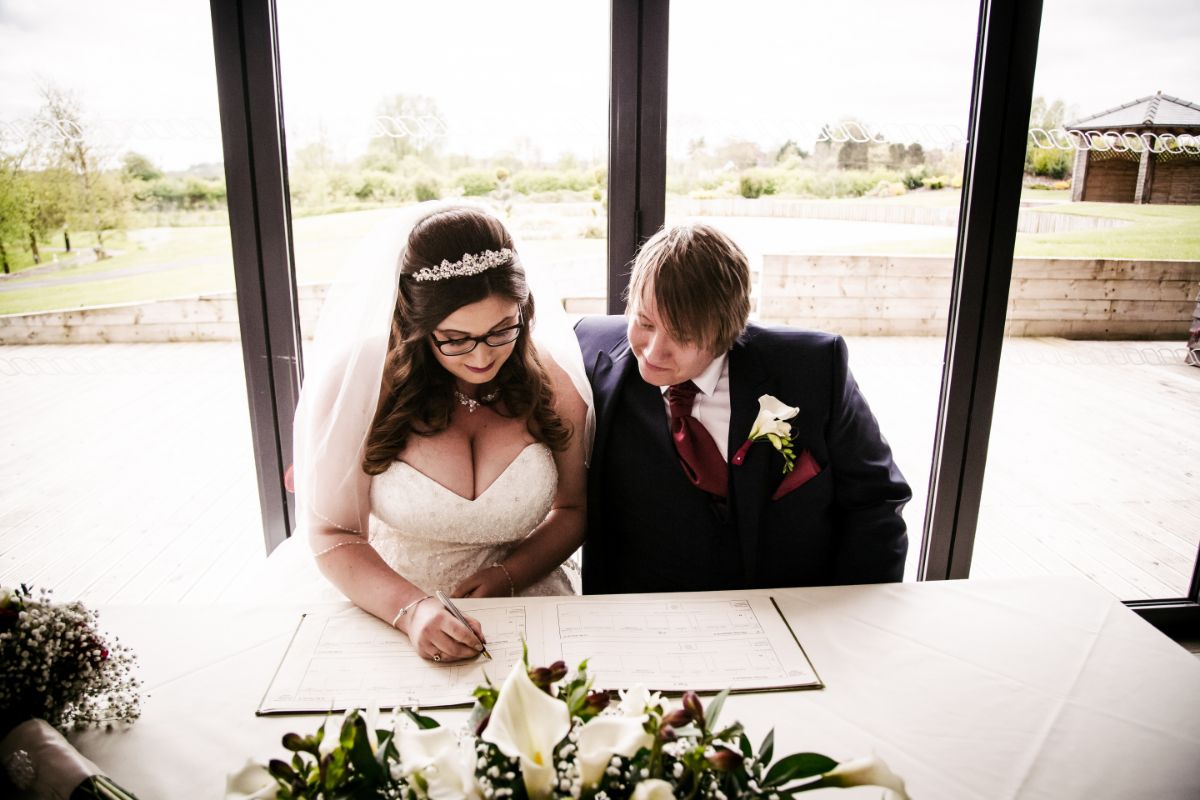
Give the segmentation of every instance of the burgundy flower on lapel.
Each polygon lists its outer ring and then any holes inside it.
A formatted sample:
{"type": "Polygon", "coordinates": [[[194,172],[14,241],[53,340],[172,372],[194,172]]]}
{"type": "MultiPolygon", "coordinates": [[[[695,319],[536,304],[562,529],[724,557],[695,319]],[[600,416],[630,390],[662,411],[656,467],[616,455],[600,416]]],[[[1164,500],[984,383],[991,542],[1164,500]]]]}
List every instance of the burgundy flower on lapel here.
{"type": "Polygon", "coordinates": [[[799,412],[799,408],[786,405],[771,395],[764,394],[759,399],[759,412],[748,437],[732,458],[733,465],[742,465],[751,446],[757,441],[768,441],[784,458],[784,474],[790,472],[795,466],[795,455],[792,445],[791,425],[786,421],[795,417],[799,412]]]}

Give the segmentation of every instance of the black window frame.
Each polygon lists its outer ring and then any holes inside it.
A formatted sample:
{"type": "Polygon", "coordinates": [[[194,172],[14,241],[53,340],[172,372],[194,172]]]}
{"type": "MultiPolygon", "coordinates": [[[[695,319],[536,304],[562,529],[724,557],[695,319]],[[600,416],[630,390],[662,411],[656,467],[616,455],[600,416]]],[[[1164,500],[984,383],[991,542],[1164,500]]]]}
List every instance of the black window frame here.
{"type": "MultiPolygon", "coordinates": [[[[1042,0],[981,0],[965,166],[941,391],[918,580],[962,579],[969,575],[1000,362],[1020,195],[1022,169],[1041,21],[1042,0]]],[[[302,375],[275,2],[271,0],[211,0],[212,19],[240,325],[266,547],[269,552],[291,533],[295,506],[283,483],[291,461],[291,429],[302,375]]],[[[639,245],[664,224],[665,204],[669,0],[612,0],[610,27],[609,217],[607,271],[608,313],[623,313],[629,265],[639,245]]],[[[1186,598],[1125,603],[1164,630],[1200,629],[1200,561],[1198,557],[1186,598]]]]}

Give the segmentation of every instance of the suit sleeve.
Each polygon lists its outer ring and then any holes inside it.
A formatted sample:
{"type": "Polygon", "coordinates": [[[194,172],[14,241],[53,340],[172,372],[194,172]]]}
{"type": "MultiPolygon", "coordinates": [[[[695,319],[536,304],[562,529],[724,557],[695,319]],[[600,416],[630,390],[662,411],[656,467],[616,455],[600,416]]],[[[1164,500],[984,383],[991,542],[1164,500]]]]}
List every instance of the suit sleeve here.
{"type": "Polygon", "coordinates": [[[834,483],[834,521],[839,533],[834,565],[838,584],[902,581],[908,542],[901,510],[911,498],[911,490],[894,461],[890,447],[880,431],[877,421],[849,370],[847,348],[843,339],[837,336],[832,367],[832,390],[828,436],[834,483]]]}

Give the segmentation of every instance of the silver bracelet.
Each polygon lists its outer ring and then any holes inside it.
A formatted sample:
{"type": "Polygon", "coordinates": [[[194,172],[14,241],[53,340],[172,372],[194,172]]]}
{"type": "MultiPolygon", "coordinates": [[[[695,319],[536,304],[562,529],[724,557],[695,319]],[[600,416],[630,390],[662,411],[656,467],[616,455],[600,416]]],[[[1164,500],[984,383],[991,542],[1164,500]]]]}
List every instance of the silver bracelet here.
{"type": "Polygon", "coordinates": [[[509,571],[501,562],[494,562],[489,565],[491,567],[498,568],[505,574],[510,586],[510,596],[515,596],[515,584],[509,571]]]}
{"type": "Polygon", "coordinates": [[[355,540],[345,540],[334,544],[314,554],[314,558],[319,558],[340,547],[348,545],[369,545],[368,540],[359,539],[355,540]]]}
{"type": "Polygon", "coordinates": [[[401,608],[391,622],[391,626],[395,629],[400,619],[406,615],[412,609],[421,602],[425,600],[430,599],[433,595],[426,595],[413,601],[401,608]]]}

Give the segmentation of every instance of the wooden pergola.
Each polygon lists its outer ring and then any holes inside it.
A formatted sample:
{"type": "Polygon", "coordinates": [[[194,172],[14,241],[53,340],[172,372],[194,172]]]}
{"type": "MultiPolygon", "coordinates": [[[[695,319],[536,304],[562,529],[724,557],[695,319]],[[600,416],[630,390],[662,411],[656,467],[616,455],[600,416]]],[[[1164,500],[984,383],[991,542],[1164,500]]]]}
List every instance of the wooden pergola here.
{"type": "Polygon", "coordinates": [[[1074,135],[1077,146],[1072,182],[1072,201],[1079,201],[1169,204],[1200,204],[1200,105],[1159,92],[1081,119],[1063,127],[1074,135]]]}

